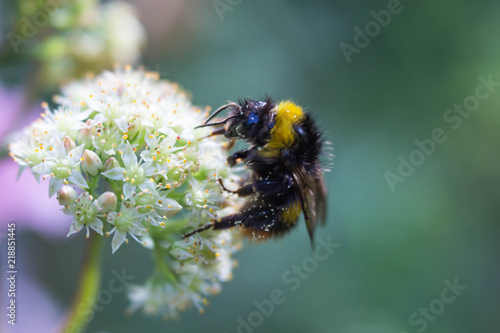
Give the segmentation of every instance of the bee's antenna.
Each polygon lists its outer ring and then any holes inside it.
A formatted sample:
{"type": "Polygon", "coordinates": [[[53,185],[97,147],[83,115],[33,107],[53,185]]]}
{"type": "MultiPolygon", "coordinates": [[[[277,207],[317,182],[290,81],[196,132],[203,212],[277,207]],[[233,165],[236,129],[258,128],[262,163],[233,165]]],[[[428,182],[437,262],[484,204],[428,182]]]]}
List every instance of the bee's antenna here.
{"type": "Polygon", "coordinates": [[[208,117],[204,123],[205,124],[206,124],[211,120],[218,114],[227,108],[231,106],[233,106],[239,108],[241,107],[237,104],[233,102],[227,104],[222,106],[215,111],[208,117]]]}
{"type": "Polygon", "coordinates": [[[224,134],[226,130],[224,129],[226,128],[222,127],[220,128],[215,130],[211,132],[210,133],[210,134],[200,139],[203,139],[218,135],[224,134]]]}
{"type": "Polygon", "coordinates": [[[194,129],[202,128],[205,127],[214,126],[218,125],[223,124],[229,120],[235,118],[239,116],[240,115],[235,115],[237,116],[232,116],[224,119],[218,122],[214,123],[205,123],[201,125],[195,127],[194,129]]]}

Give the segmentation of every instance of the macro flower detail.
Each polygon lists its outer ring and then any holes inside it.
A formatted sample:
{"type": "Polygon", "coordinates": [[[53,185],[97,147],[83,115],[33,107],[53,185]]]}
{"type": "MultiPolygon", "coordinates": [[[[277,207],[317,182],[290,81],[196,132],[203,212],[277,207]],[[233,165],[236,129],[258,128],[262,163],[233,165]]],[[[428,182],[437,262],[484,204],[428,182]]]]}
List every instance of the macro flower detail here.
{"type": "MultiPolygon", "coordinates": [[[[82,174],[79,169],[83,152],[84,144],[68,151],[62,143],[57,148],[51,147],[49,151],[43,160],[31,169],[35,175],[42,175],[44,178],[49,175],[50,176],[49,191],[49,197],[52,197],[60,188],[64,182],[70,182],[83,188],[87,188],[88,186],[82,174]]],[[[42,144],[39,149],[43,149],[42,144]]]]}
{"type": "Polygon", "coordinates": [[[152,176],[156,174],[156,169],[149,163],[143,163],[137,160],[137,156],[129,142],[125,147],[124,151],[119,151],[123,162],[124,167],[115,167],[103,173],[104,176],[110,179],[123,181],[123,192],[126,198],[130,198],[139,186],[140,190],[155,189],[154,181],[150,182],[146,181],[152,176]]]}
{"type": "Polygon", "coordinates": [[[86,237],[89,238],[89,227],[98,233],[102,235],[103,225],[102,221],[98,218],[99,209],[93,197],[87,192],[84,192],[71,204],[64,207],[63,212],[67,215],[73,216],[74,218],[71,224],[70,230],[68,236],[79,231],[85,227],[86,229],[86,237]]]}
{"type": "Polygon", "coordinates": [[[143,286],[133,285],[128,296],[132,302],[128,310],[133,311],[141,307],[146,314],[159,315],[166,319],[175,319],[179,317],[179,313],[192,304],[200,313],[204,313],[204,307],[209,304],[207,297],[221,291],[221,282],[229,281],[232,277],[231,272],[236,263],[231,258],[232,254],[240,248],[240,241],[229,231],[224,231],[218,234],[211,233],[210,237],[185,240],[179,241],[170,246],[170,250],[166,256],[171,264],[169,274],[160,271],[165,268],[157,267],[157,270],[151,279],[143,286]]]}
{"type": "Polygon", "coordinates": [[[83,154],[82,159],[82,167],[85,172],[92,176],[96,176],[99,174],[100,170],[102,170],[104,165],[98,155],[94,152],[87,149],[86,149],[83,154]]]}
{"type": "Polygon", "coordinates": [[[201,214],[206,214],[211,218],[215,218],[214,212],[220,209],[223,201],[218,192],[218,188],[214,184],[208,180],[199,181],[192,177],[189,180],[189,185],[190,189],[184,198],[184,203],[193,209],[193,218],[199,218],[201,214]]]}
{"type": "Polygon", "coordinates": [[[173,216],[182,210],[182,206],[176,201],[167,197],[167,194],[160,195],[156,190],[151,191],[145,190],[138,193],[134,193],[132,199],[135,203],[139,213],[146,217],[147,221],[156,226],[164,226],[164,221],[173,216]]]}
{"type": "Polygon", "coordinates": [[[105,192],[97,199],[96,204],[98,207],[99,211],[101,214],[105,214],[116,209],[117,203],[117,199],[116,195],[112,192],[105,192]]]}
{"type": "Polygon", "coordinates": [[[66,185],[65,185],[58,191],[57,195],[57,199],[60,205],[67,206],[73,204],[77,197],[77,193],[73,187],[66,185]]]}
{"type": "Polygon", "coordinates": [[[208,303],[206,297],[221,290],[221,283],[230,279],[234,262],[231,255],[241,248],[239,235],[230,230],[219,232],[211,230],[183,239],[183,235],[209,222],[215,218],[236,212],[240,203],[238,198],[222,191],[217,179],[222,177],[229,182],[241,182],[243,168],[230,168],[225,161],[228,154],[222,138],[207,138],[210,130],[193,128],[204,121],[208,110],[193,106],[187,95],[177,84],[159,79],[158,74],[127,67],[66,85],[54,100],[58,104],[53,111],[44,103],[42,117],[19,133],[9,145],[10,155],[20,166],[21,171],[28,168],[39,181],[49,181],[49,198],[55,194],[64,214],[72,217],[69,227],[68,237],[85,228],[87,238],[94,239],[109,236],[113,254],[132,239],[139,243],[137,251],[152,250],[154,267],[152,275],[143,286],[135,285],[130,290],[131,311],[140,309],[149,314],[159,314],[169,318],[178,317],[180,312],[193,305],[201,312],[208,303]]]}
{"type": "Polygon", "coordinates": [[[132,206],[130,202],[123,202],[120,212],[109,212],[107,220],[114,227],[105,235],[108,236],[114,233],[112,241],[112,249],[113,253],[125,242],[129,243],[126,237],[127,234],[140,243],[140,240],[136,237],[148,234],[141,222],[143,218],[136,209],[132,206]]]}

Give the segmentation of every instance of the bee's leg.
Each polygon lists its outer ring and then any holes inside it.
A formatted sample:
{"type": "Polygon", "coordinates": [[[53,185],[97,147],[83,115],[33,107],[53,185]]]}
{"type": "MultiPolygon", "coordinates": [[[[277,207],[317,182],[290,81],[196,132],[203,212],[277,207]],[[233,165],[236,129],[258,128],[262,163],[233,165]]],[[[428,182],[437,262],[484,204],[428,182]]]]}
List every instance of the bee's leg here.
{"type": "Polygon", "coordinates": [[[184,239],[195,234],[211,228],[214,230],[222,230],[241,225],[250,230],[249,232],[256,232],[262,236],[266,234],[271,235],[279,235],[291,228],[294,224],[287,225],[278,223],[280,219],[279,210],[275,211],[269,208],[262,208],[262,203],[248,206],[243,210],[243,212],[227,216],[212,221],[206,225],[199,228],[183,236],[184,239]]]}
{"type": "Polygon", "coordinates": [[[223,217],[216,221],[214,221],[214,224],[213,229],[215,230],[219,230],[228,229],[236,226],[241,224],[244,217],[244,214],[233,214],[235,215],[231,215],[223,217]]]}
{"type": "Polygon", "coordinates": [[[222,178],[219,178],[218,181],[223,189],[224,190],[230,193],[237,194],[241,197],[250,195],[254,193],[255,193],[255,191],[252,183],[241,187],[237,190],[236,191],[227,189],[223,183],[222,178]]]}
{"type": "Polygon", "coordinates": [[[184,239],[191,236],[195,234],[209,229],[213,227],[214,230],[228,229],[237,225],[240,224],[244,215],[240,214],[235,214],[233,215],[226,216],[217,220],[213,220],[207,224],[193,231],[186,234],[181,237],[184,239]]]}
{"type": "Polygon", "coordinates": [[[224,145],[224,149],[229,151],[230,150],[235,146],[236,140],[232,139],[228,142],[228,143],[224,145]]]}
{"type": "Polygon", "coordinates": [[[215,222],[216,221],[211,221],[206,225],[199,228],[189,233],[185,234],[184,234],[182,238],[184,239],[202,231],[206,230],[214,226],[215,222]]]}
{"type": "Polygon", "coordinates": [[[232,155],[227,158],[227,161],[230,166],[233,166],[237,164],[237,160],[240,159],[245,160],[253,150],[254,149],[248,148],[250,149],[246,149],[236,152],[232,155]]]}

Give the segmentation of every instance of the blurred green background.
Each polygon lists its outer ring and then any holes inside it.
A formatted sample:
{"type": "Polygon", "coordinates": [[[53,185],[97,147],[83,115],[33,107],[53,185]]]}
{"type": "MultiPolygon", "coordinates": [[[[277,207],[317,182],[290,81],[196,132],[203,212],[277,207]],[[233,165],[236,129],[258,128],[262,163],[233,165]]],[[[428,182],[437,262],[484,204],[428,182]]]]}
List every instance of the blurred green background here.
{"type": "MultiPolygon", "coordinates": [[[[192,93],[195,104],[217,107],[227,101],[247,96],[258,98],[267,93],[278,99],[292,98],[314,114],[334,149],[333,169],[327,175],[329,213],[326,227],[317,231],[318,238],[330,239],[341,245],[293,291],[281,276],[294,265],[301,265],[312,253],[304,224],[283,240],[250,245],[235,256],[239,262],[231,282],[224,284],[222,293],[210,299],[211,304],[202,316],[194,310],[183,312],[181,320],[168,322],[138,313],[129,317],[123,313],[127,303],[125,294],[116,295],[88,327],[87,332],[237,332],[239,316],[248,322],[248,317],[256,308],[253,302],[268,299],[273,289],[281,289],[286,299],[254,332],[337,332],[341,333],[374,332],[495,332],[499,328],[500,268],[498,263],[500,135],[500,88],[480,103],[478,108],[455,129],[442,118],[446,111],[475,93],[479,76],[500,82],[500,3],[493,1],[401,1],[401,13],[393,15],[390,23],[347,62],[340,46],[342,42],[354,45],[355,27],[361,28],[374,19],[370,12],[385,9],[391,1],[242,1],[220,16],[211,1],[189,1],[178,14],[176,26],[163,35],[160,31],[149,39],[143,62],[148,69],[160,71],[162,77],[178,82],[192,93]],[[396,184],[392,192],[384,175],[388,171],[397,174],[400,154],[406,159],[418,148],[413,141],[428,139],[435,128],[442,128],[447,137],[404,182],[396,184]],[[439,303],[447,280],[455,280],[468,287],[451,304],[439,303]],[[439,304],[445,304],[445,310],[425,322],[411,325],[410,316],[431,304],[439,310],[439,304]]],[[[63,306],[69,305],[76,282],[85,235],[62,240],[26,232],[19,236],[28,270],[63,306]]],[[[111,271],[123,267],[141,283],[150,274],[150,253],[132,243],[113,255],[105,251],[103,283],[112,278],[111,271]]],[[[151,1],[134,3],[146,28],[163,22],[162,9],[151,1]]],[[[4,69],[5,80],[13,80],[11,71],[4,69]]]]}

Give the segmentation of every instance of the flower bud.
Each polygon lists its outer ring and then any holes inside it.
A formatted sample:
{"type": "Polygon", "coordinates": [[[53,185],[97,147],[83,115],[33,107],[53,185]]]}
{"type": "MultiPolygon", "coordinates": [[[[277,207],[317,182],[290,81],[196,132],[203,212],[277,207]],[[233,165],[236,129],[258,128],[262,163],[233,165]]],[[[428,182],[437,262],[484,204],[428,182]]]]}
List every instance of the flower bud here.
{"type": "Polygon", "coordinates": [[[103,168],[103,164],[101,160],[98,155],[94,152],[87,149],[83,153],[82,157],[83,159],[81,164],[82,164],[83,171],[87,173],[92,176],[97,176],[99,173],[103,168]]]}
{"type": "Polygon", "coordinates": [[[97,204],[99,207],[99,211],[104,214],[109,212],[115,210],[117,205],[117,195],[112,192],[104,192],[97,200],[97,204]]]}
{"type": "Polygon", "coordinates": [[[89,118],[86,123],[86,127],[82,128],[79,133],[78,135],[78,139],[79,143],[84,144],[85,144],[86,149],[92,147],[92,142],[93,128],[90,127],[90,126],[92,122],[89,118]]]}
{"type": "Polygon", "coordinates": [[[106,172],[112,169],[120,166],[119,162],[113,157],[111,157],[107,159],[104,165],[103,172],[106,172]]]}
{"type": "Polygon", "coordinates": [[[64,185],[57,193],[57,199],[60,205],[68,206],[72,204],[73,204],[77,197],[77,193],[73,187],[66,185],[64,185]]]}
{"type": "Polygon", "coordinates": [[[63,144],[66,151],[68,153],[75,148],[76,148],[76,144],[72,138],[68,136],[65,136],[63,139],[63,144]]]}

